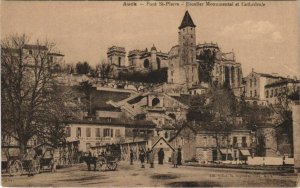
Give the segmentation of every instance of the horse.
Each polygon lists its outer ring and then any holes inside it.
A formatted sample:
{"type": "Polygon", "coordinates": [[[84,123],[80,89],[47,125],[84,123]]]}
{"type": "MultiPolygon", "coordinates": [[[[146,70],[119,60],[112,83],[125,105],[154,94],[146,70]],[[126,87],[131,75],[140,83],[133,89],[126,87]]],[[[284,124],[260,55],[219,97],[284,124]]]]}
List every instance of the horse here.
{"type": "Polygon", "coordinates": [[[96,171],[97,161],[98,160],[97,157],[89,156],[81,156],[80,159],[80,161],[84,161],[87,165],[88,167],[88,171],[92,170],[91,169],[90,165],[93,164],[94,166],[94,171],[96,171]]]}

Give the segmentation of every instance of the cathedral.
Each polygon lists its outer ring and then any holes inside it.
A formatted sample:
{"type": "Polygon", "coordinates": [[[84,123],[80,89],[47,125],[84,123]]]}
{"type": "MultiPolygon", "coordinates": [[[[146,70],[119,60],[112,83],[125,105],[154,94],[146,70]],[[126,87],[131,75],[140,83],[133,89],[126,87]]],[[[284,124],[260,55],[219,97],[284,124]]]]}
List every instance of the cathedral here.
{"type": "Polygon", "coordinates": [[[209,43],[197,44],[196,39],[196,26],[193,21],[191,16],[188,11],[186,11],[178,28],[178,44],[172,47],[168,53],[161,52],[153,45],[149,51],[147,47],[145,50],[130,50],[128,53],[126,62],[126,52],[124,47],[113,46],[109,48],[107,54],[108,62],[113,65],[119,70],[127,69],[138,71],[151,71],[163,68],[168,68],[168,73],[167,84],[176,86],[183,86],[187,89],[193,88],[200,86],[208,85],[207,80],[201,80],[201,71],[198,71],[203,60],[200,58],[202,53],[209,51],[215,55],[213,69],[211,73],[211,81],[220,85],[225,85],[235,90],[239,91],[242,84],[242,71],[240,63],[236,62],[234,52],[223,53],[216,43],[209,43]]]}

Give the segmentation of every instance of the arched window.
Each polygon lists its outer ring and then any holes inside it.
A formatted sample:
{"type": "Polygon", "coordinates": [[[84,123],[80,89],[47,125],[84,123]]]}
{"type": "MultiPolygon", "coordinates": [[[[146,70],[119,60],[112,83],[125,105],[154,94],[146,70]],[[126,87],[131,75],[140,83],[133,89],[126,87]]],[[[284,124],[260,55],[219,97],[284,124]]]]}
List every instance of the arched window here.
{"type": "Polygon", "coordinates": [[[157,62],[157,69],[160,69],[161,65],[161,61],[158,57],[156,58],[157,62]]]}
{"type": "Polygon", "coordinates": [[[154,98],[152,101],[152,106],[155,106],[159,104],[160,102],[161,101],[157,98],[154,98]]]}
{"type": "Polygon", "coordinates": [[[149,61],[150,60],[146,59],[144,61],[144,68],[149,68],[149,61]]]}
{"type": "Polygon", "coordinates": [[[121,64],[121,57],[119,57],[118,60],[118,65],[120,68],[121,64]]]}

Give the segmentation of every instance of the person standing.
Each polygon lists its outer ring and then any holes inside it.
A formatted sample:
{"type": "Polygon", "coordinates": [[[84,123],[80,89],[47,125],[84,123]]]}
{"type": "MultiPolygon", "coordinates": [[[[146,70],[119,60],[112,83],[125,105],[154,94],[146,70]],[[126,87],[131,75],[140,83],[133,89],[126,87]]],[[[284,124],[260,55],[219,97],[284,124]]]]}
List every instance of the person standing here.
{"type": "Polygon", "coordinates": [[[155,154],[153,153],[155,153],[153,149],[149,152],[149,158],[150,168],[154,168],[154,162],[155,154]]]}
{"type": "Polygon", "coordinates": [[[174,166],[174,168],[177,168],[178,157],[178,153],[177,150],[174,150],[172,153],[171,157],[172,161],[172,163],[174,166]]]}
{"type": "Polygon", "coordinates": [[[164,153],[163,148],[161,148],[158,153],[158,156],[159,164],[163,165],[164,155],[164,153]]]}
{"type": "Polygon", "coordinates": [[[141,168],[145,168],[144,164],[145,158],[145,153],[143,149],[141,149],[140,152],[139,158],[141,162],[141,168]]]}
{"type": "Polygon", "coordinates": [[[147,165],[149,162],[149,158],[150,152],[151,152],[149,148],[148,149],[146,152],[146,159],[147,165]]]}
{"type": "Polygon", "coordinates": [[[133,160],[134,154],[133,156],[133,151],[134,150],[130,149],[130,165],[133,165],[133,160]]]}
{"type": "Polygon", "coordinates": [[[178,148],[177,161],[177,165],[182,165],[182,155],[181,148],[178,148]]]}

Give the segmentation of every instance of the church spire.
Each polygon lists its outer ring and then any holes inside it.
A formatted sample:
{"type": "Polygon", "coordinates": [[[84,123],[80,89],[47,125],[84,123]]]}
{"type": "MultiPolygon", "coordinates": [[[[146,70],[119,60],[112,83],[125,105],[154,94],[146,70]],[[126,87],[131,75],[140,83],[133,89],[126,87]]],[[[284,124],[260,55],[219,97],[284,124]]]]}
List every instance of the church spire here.
{"type": "Polygon", "coordinates": [[[180,26],[179,25],[179,29],[180,29],[184,28],[188,26],[192,27],[196,27],[196,25],[194,24],[192,19],[188,11],[186,11],[180,26]]]}

